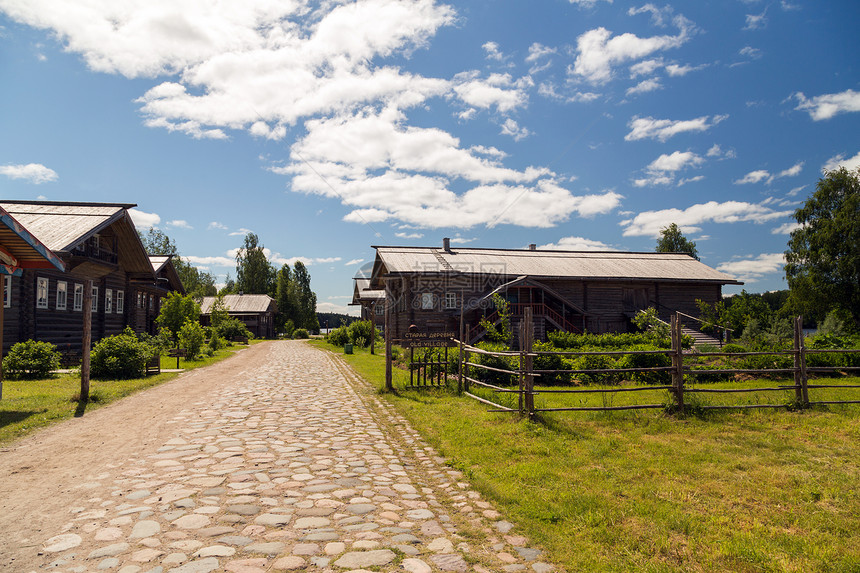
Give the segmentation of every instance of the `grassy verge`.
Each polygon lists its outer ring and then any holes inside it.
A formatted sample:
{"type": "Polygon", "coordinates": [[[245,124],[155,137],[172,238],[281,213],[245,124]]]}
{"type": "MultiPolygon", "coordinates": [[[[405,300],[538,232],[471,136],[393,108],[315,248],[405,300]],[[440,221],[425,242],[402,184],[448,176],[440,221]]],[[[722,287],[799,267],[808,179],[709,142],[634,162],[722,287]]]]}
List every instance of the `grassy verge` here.
{"type": "MultiPolygon", "coordinates": [[[[37,380],[4,380],[3,393],[0,403],[0,445],[24,436],[35,430],[85,413],[150,387],[158,385],[175,378],[179,373],[164,373],[139,379],[125,380],[90,380],[90,401],[85,404],[80,402],[80,373],[56,374],[52,378],[37,380]]],[[[246,346],[234,346],[218,351],[214,356],[195,361],[180,359],[180,368],[187,370],[203,367],[226,358],[246,346]]],[[[176,358],[162,357],[162,368],[171,369],[176,367],[176,358]]]]}
{"type": "MultiPolygon", "coordinates": [[[[385,395],[454,466],[466,473],[478,489],[548,552],[550,559],[572,571],[860,571],[860,408],[856,406],[821,407],[801,412],[778,410],[716,411],[680,419],[652,410],[616,413],[546,413],[537,424],[507,414],[489,413],[484,406],[442,390],[398,392],[385,395]]],[[[357,350],[355,355],[343,355],[352,367],[380,389],[384,378],[384,359],[357,350]]],[[[778,392],[747,395],[698,395],[709,401],[790,401],[791,396],[778,392]]],[[[584,398],[544,394],[538,399],[561,403],[584,398]]],[[[409,375],[399,370],[394,384],[401,389],[409,375]]],[[[612,397],[616,406],[632,398],[623,393],[612,397]]],[[[654,401],[667,401],[663,393],[654,390],[654,401]]],[[[748,384],[775,386],[774,381],[753,381],[748,384]]],[[[843,379],[843,383],[860,383],[860,379],[843,379]]]]}

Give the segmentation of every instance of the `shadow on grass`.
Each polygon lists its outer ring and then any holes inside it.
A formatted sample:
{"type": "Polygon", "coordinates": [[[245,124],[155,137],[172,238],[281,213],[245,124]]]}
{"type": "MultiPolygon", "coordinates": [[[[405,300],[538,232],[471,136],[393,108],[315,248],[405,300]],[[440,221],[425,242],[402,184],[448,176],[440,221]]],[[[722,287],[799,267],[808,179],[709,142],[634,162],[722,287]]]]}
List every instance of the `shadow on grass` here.
{"type": "Polygon", "coordinates": [[[0,427],[20,422],[34,415],[46,412],[47,408],[42,410],[30,411],[8,411],[0,412],[0,427]]]}

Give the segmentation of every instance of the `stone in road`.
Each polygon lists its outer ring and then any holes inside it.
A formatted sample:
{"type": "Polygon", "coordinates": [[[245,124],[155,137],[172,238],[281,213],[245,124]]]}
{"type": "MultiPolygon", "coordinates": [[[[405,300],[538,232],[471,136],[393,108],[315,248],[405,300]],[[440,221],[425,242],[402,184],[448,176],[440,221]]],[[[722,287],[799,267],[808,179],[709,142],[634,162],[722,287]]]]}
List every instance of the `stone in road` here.
{"type": "Polygon", "coordinates": [[[453,471],[420,438],[415,431],[337,358],[299,342],[272,342],[256,364],[251,364],[231,382],[191,404],[170,420],[170,436],[160,446],[144,449],[128,459],[113,459],[108,450],[85,484],[85,494],[68,507],[65,520],[34,543],[32,559],[24,571],[151,573],[180,573],[292,571],[346,572],[375,571],[431,572],[436,571],[559,571],[541,560],[541,554],[453,471]]]}

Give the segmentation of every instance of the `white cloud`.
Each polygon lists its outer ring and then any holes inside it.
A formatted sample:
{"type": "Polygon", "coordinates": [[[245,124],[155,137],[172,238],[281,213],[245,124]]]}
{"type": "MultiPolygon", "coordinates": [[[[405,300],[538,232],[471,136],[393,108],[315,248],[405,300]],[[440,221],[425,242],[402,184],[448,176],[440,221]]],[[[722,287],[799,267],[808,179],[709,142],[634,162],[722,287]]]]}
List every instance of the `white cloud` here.
{"type": "Polygon", "coordinates": [[[689,178],[683,178],[679,180],[677,186],[680,187],[689,183],[691,183],[701,181],[705,179],[705,177],[701,175],[697,176],[696,176],[689,178]]]}
{"type": "Polygon", "coordinates": [[[626,142],[645,139],[656,139],[663,142],[678,134],[686,132],[701,132],[706,131],[727,118],[727,115],[715,115],[712,120],[710,116],[704,116],[690,120],[673,120],[634,116],[628,124],[631,130],[625,137],[626,142]]]}
{"type": "Polygon", "coordinates": [[[499,46],[496,42],[488,41],[482,47],[486,54],[486,58],[492,60],[502,62],[505,60],[505,56],[500,52],[499,46]]]}
{"type": "Polygon", "coordinates": [[[771,234],[789,234],[793,231],[803,226],[795,221],[794,221],[792,222],[785,223],[771,230],[771,234]]]}
{"type": "MultiPolygon", "coordinates": [[[[634,185],[640,187],[658,185],[668,185],[674,183],[675,173],[683,169],[700,167],[704,163],[704,159],[695,153],[688,151],[684,152],[676,151],[670,154],[663,154],[653,161],[645,168],[646,172],[646,177],[634,180],[634,185]]],[[[685,180],[685,184],[693,180],[685,180]]]]}
{"type": "Polygon", "coordinates": [[[557,54],[557,49],[548,47],[536,42],[530,46],[528,55],[525,59],[526,62],[533,63],[542,58],[557,54]]]}
{"type": "Polygon", "coordinates": [[[468,105],[483,109],[488,109],[495,106],[500,112],[506,113],[526,105],[528,100],[527,89],[532,86],[531,79],[527,77],[515,80],[508,74],[492,74],[486,79],[479,78],[479,72],[463,72],[455,76],[453,90],[459,98],[468,105]]]}
{"type": "Polygon", "coordinates": [[[351,259],[351,260],[345,263],[344,262],[344,266],[352,266],[360,264],[364,262],[364,259],[351,259]]]}
{"type": "Polygon", "coordinates": [[[161,221],[160,216],[154,213],[147,213],[134,208],[127,210],[136,228],[141,229],[146,229],[157,226],[161,221]]]}
{"type": "Polygon", "coordinates": [[[39,184],[56,181],[59,175],[53,170],[41,164],[29,163],[31,164],[4,165],[0,166],[0,174],[4,175],[12,179],[22,179],[33,184],[39,184]]]}
{"type": "Polygon", "coordinates": [[[766,275],[777,273],[782,273],[785,262],[784,253],[773,253],[771,254],[762,254],[752,258],[736,260],[722,263],[717,266],[716,269],[736,277],[736,279],[747,283],[756,282],[761,279],[766,275]]]}
{"type": "Polygon", "coordinates": [[[661,57],[658,59],[654,59],[644,60],[634,65],[630,66],[630,77],[635,78],[641,75],[649,75],[665,65],[661,57]]]}
{"type": "MultiPolygon", "coordinates": [[[[582,8],[590,8],[594,6],[599,0],[569,0],[569,3],[576,5],[582,8]]],[[[613,0],[604,0],[611,4],[613,0]]]]}
{"type": "Polygon", "coordinates": [[[676,77],[684,76],[689,73],[693,71],[697,71],[703,69],[708,66],[704,65],[693,66],[689,65],[668,64],[665,68],[669,76],[676,77]]]}
{"type": "Polygon", "coordinates": [[[531,133],[528,129],[519,125],[515,120],[508,118],[502,125],[501,134],[512,136],[516,142],[530,135],[531,133]]]}
{"type": "Polygon", "coordinates": [[[235,267],[236,263],[235,258],[220,256],[207,256],[203,257],[197,256],[184,256],[183,259],[186,259],[196,266],[207,265],[205,266],[226,267],[235,267]]]}
{"type": "Polygon", "coordinates": [[[674,208],[655,211],[648,211],[640,213],[633,218],[621,221],[620,225],[625,228],[623,232],[623,236],[644,236],[659,237],[660,229],[671,223],[676,223],[684,233],[693,233],[701,231],[701,225],[707,222],[720,223],[752,222],[761,223],[790,215],[792,211],[775,211],[763,205],[744,202],[730,201],[719,203],[715,201],[711,201],[701,204],[697,204],[683,210],[674,208]]]}
{"type": "Polygon", "coordinates": [[[555,243],[550,243],[536,247],[541,250],[557,250],[580,251],[615,251],[616,249],[600,241],[585,238],[576,236],[571,236],[567,237],[563,237],[555,243]]]}
{"type": "MultiPolygon", "coordinates": [[[[359,316],[360,312],[360,308],[353,306],[342,305],[329,302],[317,302],[316,311],[322,313],[329,313],[344,314],[352,316],[359,316]]],[[[339,325],[327,325],[331,328],[339,325]]],[[[320,325],[324,327],[326,325],[320,325]]]]}
{"type": "Polygon", "coordinates": [[[766,14],[766,10],[759,14],[750,14],[746,15],[746,24],[743,30],[755,30],[760,29],[766,26],[767,22],[766,14]]]}
{"type": "Polygon", "coordinates": [[[707,157],[711,158],[722,159],[731,159],[736,157],[736,154],[734,150],[730,149],[724,152],[719,144],[714,144],[706,153],[707,157]]]}
{"type": "Polygon", "coordinates": [[[738,53],[742,56],[752,59],[757,59],[761,57],[762,53],[760,49],[749,46],[745,46],[745,47],[741,49],[738,53]]]}
{"type": "Polygon", "coordinates": [[[679,47],[688,41],[695,31],[693,24],[681,15],[674,17],[673,22],[679,29],[677,36],[657,36],[642,38],[630,33],[612,36],[612,32],[602,27],[585,32],[577,38],[576,59],[571,70],[573,74],[593,83],[604,83],[611,79],[613,66],[622,63],[647,57],[655,52],[679,47]]]}
{"type": "Polygon", "coordinates": [[[771,184],[775,179],[796,176],[801,173],[804,163],[801,161],[791,167],[776,174],[772,174],[766,170],[756,170],[748,173],[742,178],[734,181],[735,184],[754,184],[765,180],[767,184],[771,184]]]}
{"type": "Polygon", "coordinates": [[[227,230],[228,228],[227,226],[219,222],[215,221],[212,222],[211,221],[207,227],[207,230],[227,230]]]}
{"type": "Polygon", "coordinates": [[[649,13],[651,16],[651,20],[652,24],[662,27],[666,25],[665,21],[670,15],[671,17],[672,10],[671,6],[665,6],[661,9],[650,3],[648,3],[638,8],[630,7],[627,14],[631,16],[643,13],[649,13]]]}
{"type": "Polygon", "coordinates": [[[826,94],[807,99],[803,93],[797,92],[794,96],[799,102],[795,110],[807,111],[812,119],[816,121],[829,119],[841,113],[856,112],[860,111],[860,92],[849,89],[843,92],[831,94],[826,94]]]}
{"type": "Polygon", "coordinates": [[[236,231],[229,233],[228,236],[244,236],[248,234],[254,232],[249,229],[243,228],[241,228],[236,231]]]}
{"type": "Polygon", "coordinates": [[[829,159],[822,168],[823,171],[832,171],[837,169],[840,167],[844,167],[850,171],[857,170],[860,166],[860,151],[856,155],[850,158],[846,159],[843,154],[839,154],[829,159]]]}
{"type": "Polygon", "coordinates": [[[663,88],[661,82],[655,78],[649,78],[630,88],[626,91],[626,95],[628,96],[655,91],[663,88]]]}
{"type": "Polygon", "coordinates": [[[424,237],[424,233],[411,233],[399,232],[394,234],[396,237],[406,239],[419,239],[424,237]]]}
{"type": "Polygon", "coordinates": [[[186,221],[184,220],[173,220],[166,223],[167,226],[176,228],[189,229],[189,230],[194,228],[186,221]]]}

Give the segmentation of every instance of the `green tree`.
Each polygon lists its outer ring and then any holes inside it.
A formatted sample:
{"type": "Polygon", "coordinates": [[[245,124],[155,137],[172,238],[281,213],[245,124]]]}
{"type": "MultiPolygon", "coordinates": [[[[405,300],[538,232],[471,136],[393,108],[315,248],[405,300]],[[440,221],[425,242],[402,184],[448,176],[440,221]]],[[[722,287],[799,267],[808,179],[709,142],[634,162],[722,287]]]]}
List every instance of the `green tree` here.
{"type": "Polygon", "coordinates": [[[164,232],[151,226],[145,234],[138,232],[146,252],[151,255],[172,255],[178,252],[175,242],[168,237],[164,232]]]}
{"type": "Polygon", "coordinates": [[[177,340],[180,330],[187,320],[198,321],[200,313],[200,307],[190,295],[182,295],[177,292],[171,292],[163,301],[159,315],[156,320],[159,325],[167,328],[171,333],[174,340],[177,340]]]}
{"type": "Polygon", "coordinates": [[[700,260],[696,248],[696,243],[685,238],[677,224],[673,223],[666,227],[660,229],[661,236],[656,245],[656,252],[673,253],[671,252],[683,253],[687,253],[697,260],[700,260]]]}
{"type": "Polygon", "coordinates": [[[187,293],[196,299],[201,299],[205,296],[212,296],[216,294],[215,279],[214,275],[200,270],[195,267],[188,261],[180,257],[175,242],[161,230],[150,227],[146,234],[139,233],[141,240],[147,253],[151,255],[174,255],[172,262],[187,293]]]}
{"type": "Polygon", "coordinates": [[[276,294],[275,298],[278,309],[278,313],[276,317],[276,328],[279,332],[287,330],[287,323],[291,321],[295,326],[298,316],[297,310],[298,304],[297,297],[293,275],[289,266],[286,263],[278,272],[277,277],[276,294]]]}
{"type": "Polygon", "coordinates": [[[212,327],[216,329],[225,321],[230,318],[224,300],[224,294],[217,294],[215,299],[213,302],[210,312],[210,322],[212,327]]]}
{"type": "Polygon", "coordinates": [[[793,215],[800,226],[791,233],[786,253],[785,275],[790,289],[788,307],[793,312],[821,321],[829,310],[840,310],[851,316],[855,328],[860,326],[860,168],[853,171],[842,167],[828,173],[818,181],[815,193],[793,215]]]}
{"type": "Polygon", "coordinates": [[[304,328],[313,332],[318,332],[320,328],[316,312],[316,308],[317,298],[310,285],[311,277],[306,267],[301,261],[297,261],[294,265],[293,276],[297,307],[296,308],[296,318],[293,318],[296,328],[304,328]]]}
{"type": "Polygon", "coordinates": [[[257,235],[249,232],[245,237],[243,247],[236,253],[236,268],[237,276],[235,289],[246,294],[264,294],[275,295],[276,271],[269,262],[265,254],[263,245],[260,243],[257,235]]]}
{"type": "Polygon", "coordinates": [[[485,317],[482,317],[479,324],[486,332],[485,337],[488,341],[496,343],[502,343],[510,345],[512,341],[511,316],[511,312],[509,302],[502,296],[494,293],[492,296],[494,306],[498,315],[498,326],[485,317]]]}

